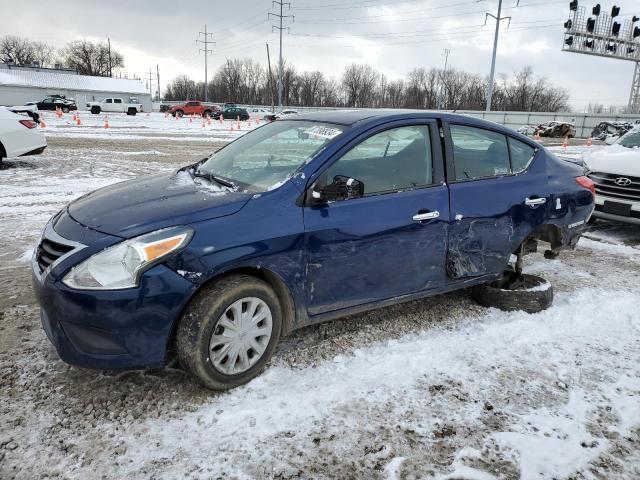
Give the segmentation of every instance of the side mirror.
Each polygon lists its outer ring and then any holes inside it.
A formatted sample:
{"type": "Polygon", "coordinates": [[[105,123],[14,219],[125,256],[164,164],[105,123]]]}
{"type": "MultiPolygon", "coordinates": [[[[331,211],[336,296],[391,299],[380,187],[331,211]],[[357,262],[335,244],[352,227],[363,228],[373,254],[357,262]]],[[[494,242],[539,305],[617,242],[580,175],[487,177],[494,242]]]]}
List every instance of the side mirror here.
{"type": "Polygon", "coordinates": [[[315,184],[311,189],[308,200],[308,205],[323,205],[328,202],[345,200],[362,197],[364,194],[364,183],[356,179],[345,176],[338,175],[334,177],[333,182],[319,189],[315,184]]]}

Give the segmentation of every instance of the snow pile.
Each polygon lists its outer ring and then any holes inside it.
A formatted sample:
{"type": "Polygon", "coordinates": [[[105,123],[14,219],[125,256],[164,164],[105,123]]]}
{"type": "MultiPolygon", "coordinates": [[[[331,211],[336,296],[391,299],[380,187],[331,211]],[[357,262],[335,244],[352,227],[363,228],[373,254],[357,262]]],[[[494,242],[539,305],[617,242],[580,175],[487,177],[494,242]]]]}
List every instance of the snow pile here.
{"type": "MultiPolygon", "coordinates": [[[[562,477],[584,468],[611,444],[594,426],[602,412],[611,411],[617,416],[616,429],[623,435],[640,422],[640,365],[636,362],[621,364],[617,358],[639,355],[640,317],[636,314],[640,293],[585,289],[570,295],[559,295],[553,308],[540,314],[491,311],[482,318],[455,331],[435,330],[383,343],[297,370],[275,365],[247,386],[212,398],[209,404],[176,420],[151,420],[127,431],[120,439],[129,447],[118,463],[129,475],[158,462],[166,462],[165,476],[180,475],[187,464],[203,472],[248,478],[295,469],[296,458],[287,458],[285,446],[293,442],[303,458],[315,448],[312,437],[319,428],[333,441],[332,449],[353,448],[353,435],[343,435],[366,427],[368,417],[380,424],[381,405],[387,407],[388,422],[410,429],[426,444],[454,434],[462,427],[474,429],[483,419],[489,404],[497,404],[506,420],[502,431],[475,439],[477,450],[492,448],[511,459],[521,471],[523,479],[562,477]],[[453,378],[467,401],[448,406],[448,416],[454,416],[453,425],[442,425],[438,398],[453,378]],[[520,386],[533,402],[546,394],[549,398],[546,406],[532,409],[526,399],[517,399],[520,386]],[[142,438],[155,449],[135,449],[142,438]],[[513,400],[501,403],[505,395],[513,400]]],[[[398,445],[389,445],[387,472],[396,479],[405,462],[398,459],[411,454],[398,445]]],[[[474,470],[472,450],[466,449],[453,466],[459,472],[474,470]]],[[[475,478],[493,478],[479,472],[475,478]]]]}

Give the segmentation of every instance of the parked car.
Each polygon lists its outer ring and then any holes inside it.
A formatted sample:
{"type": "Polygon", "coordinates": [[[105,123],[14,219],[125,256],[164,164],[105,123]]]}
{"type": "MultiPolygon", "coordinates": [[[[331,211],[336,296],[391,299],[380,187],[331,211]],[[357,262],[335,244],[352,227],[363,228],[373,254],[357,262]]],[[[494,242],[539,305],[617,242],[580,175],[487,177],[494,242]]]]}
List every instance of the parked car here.
{"type": "Polygon", "coordinates": [[[224,120],[229,119],[234,120],[239,118],[241,121],[249,120],[250,116],[246,108],[234,107],[230,107],[214,113],[214,118],[219,119],[221,115],[224,120]]]}
{"type": "Polygon", "coordinates": [[[265,116],[272,114],[271,110],[266,108],[258,107],[251,107],[246,109],[248,112],[251,119],[258,119],[262,120],[265,119],[265,116]]]}
{"type": "Polygon", "coordinates": [[[130,98],[128,103],[122,98],[113,98],[109,97],[99,102],[89,102],[85,104],[92,114],[98,114],[102,112],[113,113],[127,113],[127,115],[135,115],[143,111],[142,108],[142,104],[137,101],[137,98],[130,98]]]}
{"type": "Polygon", "coordinates": [[[610,138],[614,140],[623,135],[633,128],[634,125],[628,122],[624,122],[602,121],[592,131],[590,136],[594,139],[604,141],[610,138]]]}
{"type": "Polygon", "coordinates": [[[68,99],[62,95],[51,95],[44,98],[44,99],[38,102],[34,102],[38,110],[55,111],[58,107],[65,113],[77,110],[77,106],[74,100],[68,99]]]}
{"type": "Polygon", "coordinates": [[[273,121],[293,115],[297,115],[298,113],[296,110],[286,109],[278,113],[270,113],[266,115],[265,115],[264,119],[269,121],[273,121]]]}
{"type": "Polygon", "coordinates": [[[474,297],[485,304],[536,311],[549,306],[553,290],[545,280],[522,273],[522,255],[535,250],[538,239],[549,243],[548,257],[575,245],[594,207],[593,184],[575,165],[557,159],[540,145],[510,129],[468,116],[425,111],[355,110],[300,115],[271,123],[247,133],[207,158],[168,174],[158,174],[106,187],[72,201],[47,223],[33,259],[33,281],[45,331],[64,361],[78,366],[109,369],[161,367],[174,349],[182,366],[210,389],[228,389],[253,379],[269,360],[279,340],[297,328],[362,311],[474,286],[474,297]],[[510,257],[515,253],[518,261],[509,269],[510,257]]]}
{"type": "Polygon", "coordinates": [[[215,104],[196,101],[188,101],[183,104],[172,106],[169,110],[172,116],[176,116],[181,117],[185,115],[196,115],[204,117],[213,116],[214,113],[220,111],[220,108],[215,104]]]}
{"type": "Polygon", "coordinates": [[[536,129],[540,136],[545,137],[565,138],[566,137],[572,138],[575,137],[576,133],[575,125],[571,122],[555,121],[550,121],[537,126],[536,129]]]}
{"type": "Polygon", "coordinates": [[[5,158],[16,157],[26,155],[34,155],[42,153],[45,149],[47,145],[46,138],[42,132],[38,127],[38,122],[29,116],[16,113],[5,107],[0,107],[0,162],[5,158]]]}
{"type": "Polygon", "coordinates": [[[596,201],[594,217],[618,221],[627,223],[640,224],[640,127],[636,127],[621,137],[612,145],[600,148],[585,156],[584,160],[590,172],[588,176],[594,181],[596,192],[596,201]]]}

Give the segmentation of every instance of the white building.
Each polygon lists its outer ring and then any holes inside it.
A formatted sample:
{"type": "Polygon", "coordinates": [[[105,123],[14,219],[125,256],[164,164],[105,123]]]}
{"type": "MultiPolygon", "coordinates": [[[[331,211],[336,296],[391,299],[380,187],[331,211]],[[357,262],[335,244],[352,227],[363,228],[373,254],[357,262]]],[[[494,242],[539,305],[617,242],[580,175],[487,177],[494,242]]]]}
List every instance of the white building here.
{"type": "Polygon", "coordinates": [[[64,95],[68,98],[76,101],[77,107],[81,110],[86,109],[86,102],[93,101],[100,101],[108,97],[119,97],[124,98],[128,101],[130,97],[136,97],[143,107],[143,111],[150,112],[152,108],[151,96],[141,79],[130,79],[79,75],[75,71],[69,70],[7,65],[0,63],[0,105],[22,105],[28,102],[36,102],[42,100],[45,96],[55,94],[64,95]]]}

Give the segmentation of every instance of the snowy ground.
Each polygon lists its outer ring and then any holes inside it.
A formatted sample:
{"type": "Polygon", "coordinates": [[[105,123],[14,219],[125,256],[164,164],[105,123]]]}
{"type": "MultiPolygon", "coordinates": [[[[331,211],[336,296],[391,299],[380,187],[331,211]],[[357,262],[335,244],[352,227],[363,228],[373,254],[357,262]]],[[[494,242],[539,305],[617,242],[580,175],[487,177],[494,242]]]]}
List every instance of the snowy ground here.
{"type": "Polygon", "coordinates": [[[156,116],[111,116],[107,132],[96,117],[82,115],[83,127],[66,125],[66,119],[47,121],[49,147],[43,155],[8,161],[0,169],[0,230],[5,240],[0,246],[0,478],[242,478],[535,479],[640,479],[640,227],[596,223],[576,251],[563,253],[558,261],[546,261],[539,253],[527,257],[526,268],[551,280],[557,295],[553,307],[542,314],[507,313],[478,307],[465,291],[395,306],[298,331],[283,342],[266,372],[249,385],[221,395],[202,390],[178,368],[117,374],[72,368],[59,361],[39,326],[38,313],[29,287],[29,254],[46,219],[69,200],[94,188],[138,175],[168,170],[198,159],[228,140],[228,127],[196,125],[156,116]]]}

